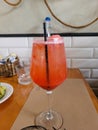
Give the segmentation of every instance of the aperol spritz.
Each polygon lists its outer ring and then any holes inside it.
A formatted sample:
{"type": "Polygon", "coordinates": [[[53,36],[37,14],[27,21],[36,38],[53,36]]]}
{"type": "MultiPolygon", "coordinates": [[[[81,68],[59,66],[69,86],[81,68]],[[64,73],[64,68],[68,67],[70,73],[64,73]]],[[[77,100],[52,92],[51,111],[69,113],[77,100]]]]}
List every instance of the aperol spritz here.
{"type": "MultiPolygon", "coordinates": [[[[30,72],[32,80],[42,88],[46,90],[47,90],[47,94],[51,94],[53,89],[54,89],[57,87],[66,79],[67,75],[67,69],[66,60],[64,44],[63,38],[58,35],[53,35],[49,37],[48,37],[47,41],[41,40],[34,40],[33,44],[32,55],[31,72],[30,72]]],[[[50,111],[42,112],[36,119],[36,123],[37,125],[41,125],[50,130],[54,127],[57,129],[61,127],[62,123],[62,119],[61,115],[54,111],[50,109],[48,110],[50,111]]]]}

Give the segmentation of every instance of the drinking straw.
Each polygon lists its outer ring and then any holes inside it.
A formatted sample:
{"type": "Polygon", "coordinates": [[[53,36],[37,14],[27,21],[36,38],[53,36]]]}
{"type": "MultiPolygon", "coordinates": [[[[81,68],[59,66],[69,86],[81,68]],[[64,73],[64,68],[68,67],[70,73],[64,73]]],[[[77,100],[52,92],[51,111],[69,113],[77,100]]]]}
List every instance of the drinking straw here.
{"type": "Polygon", "coordinates": [[[50,37],[51,35],[51,18],[50,17],[46,17],[45,20],[46,25],[46,29],[47,37],[50,37]]]}
{"type": "Polygon", "coordinates": [[[46,27],[46,23],[44,21],[43,25],[44,33],[44,41],[47,41],[47,36],[46,27]]]}
{"type": "MultiPolygon", "coordinates": [[[[48,60],[48,47],[46,43],[45,46],[45,52],[46,64],[46,71],[47,75],[46,73],[47,77],[47,81],[49,84],[49,68],[48,63],[49,65],[48,60]]],[[[46,27],[46,23],[44,21],[43,25],[44,33],[44,41],[47,41],[47,36],[46,27]]],[[[48,87],[49,87],[49,86],[48,85],[48,87]]]]}

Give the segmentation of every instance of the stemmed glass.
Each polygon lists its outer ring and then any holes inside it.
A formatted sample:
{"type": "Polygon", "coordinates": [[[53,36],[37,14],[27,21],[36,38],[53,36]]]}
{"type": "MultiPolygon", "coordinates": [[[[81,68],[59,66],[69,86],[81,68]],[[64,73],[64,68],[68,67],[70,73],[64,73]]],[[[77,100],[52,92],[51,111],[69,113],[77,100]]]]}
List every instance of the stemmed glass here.
{"type": "MultiPolygon", "coordinates": [[[[67,75],[66,58],[65,54],[64,43],[63,38],[58,35],[52,35],[45,41],[42,39],[39,40],[38,37],[35,41],[34,39],[32,50],[31,70],[30,72],[32,80],[40,87],[46,90],[46,92],[49,97],[50,98],[50,95],[52,94],[52,90],[56,88],[57,87],[59,87],[62,82],[66,79],[67,75]]],[[[49,102],[49,108],[49,110],[41,113],[36,117],[35,121],[36,125],[40,125],[50,130],[53,130],[53,128],[58,129],[62,126],[63,122],[61,114],[51,109],[51,107],[49,102]]],[[[50,103],[50,101],[50,99],[49,100],[50,103]]]]}

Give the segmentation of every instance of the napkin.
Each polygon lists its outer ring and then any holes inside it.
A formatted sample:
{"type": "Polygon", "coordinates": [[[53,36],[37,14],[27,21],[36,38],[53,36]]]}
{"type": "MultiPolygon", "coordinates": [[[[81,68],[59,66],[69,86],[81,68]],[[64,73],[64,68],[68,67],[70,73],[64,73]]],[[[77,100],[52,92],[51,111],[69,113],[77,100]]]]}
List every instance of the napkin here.
{"type": "MultiPolygon", "coordinates": [[[[61,114],[63,118],[63,125],[61,129],[63,130],[65,128],[68,130],[98,130],[98,114],[94,106],[87,90],[83,80],[81,79],[67,79],[60,85],[55,89],[53,90],[52,99],[52,109],[53,109],[61,114]]],[[[48,109],[48,99],[46,93],[46,91],[40,88],[39,88],[36,84],[34,88],[31,92],[28,99],[25,104],[21,110],[11,129],[12,130],[19,130],[24,127],[31,125],[34,125],[34,121],[37,114],[48,109]]]]}

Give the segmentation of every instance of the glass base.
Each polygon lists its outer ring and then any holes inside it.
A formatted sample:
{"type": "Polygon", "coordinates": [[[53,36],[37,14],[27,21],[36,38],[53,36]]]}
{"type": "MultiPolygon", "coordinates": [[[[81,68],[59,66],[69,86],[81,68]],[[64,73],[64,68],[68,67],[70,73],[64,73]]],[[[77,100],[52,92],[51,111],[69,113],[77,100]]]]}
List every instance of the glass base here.
{"type": "Polygon", "coordinates": [[[38,125],[42,126],[48,130],[53,130],[53,128],[57,130],[61,128],[63,124],[63,119],[61,115],[55,111],[51,110],[50,111],[46,111],[41,113],[37,116],[35,120],[35,124],[38,125]]]}

